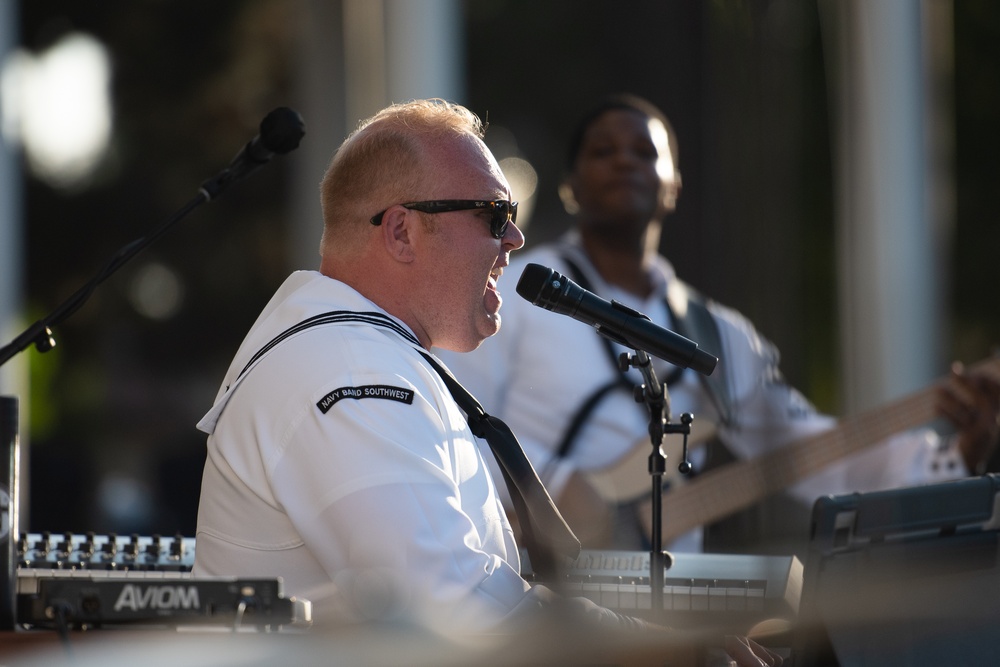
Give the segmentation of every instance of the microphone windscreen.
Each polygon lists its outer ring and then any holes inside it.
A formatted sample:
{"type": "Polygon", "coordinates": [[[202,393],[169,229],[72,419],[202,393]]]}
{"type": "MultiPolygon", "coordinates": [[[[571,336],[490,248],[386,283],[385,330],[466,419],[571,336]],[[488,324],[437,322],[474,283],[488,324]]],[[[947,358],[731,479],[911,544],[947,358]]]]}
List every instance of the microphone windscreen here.
{"type": "Polygon", "coordinates": [[[274,154],[285,154],[297,148],[305,132],[303,119],[297,112],[287,107],[279,107],[270,112],[262,121],[260,127],[260,140],[262,145],[274,154]]]}
{"type": "Polygon", "coordinates": [[[526,266],[516,286],[516,292],[522,297],[532,303],[537,303],[543,289],[548,282],[553,273],[553,270],[538,264],[531,263],[526,266]]]}

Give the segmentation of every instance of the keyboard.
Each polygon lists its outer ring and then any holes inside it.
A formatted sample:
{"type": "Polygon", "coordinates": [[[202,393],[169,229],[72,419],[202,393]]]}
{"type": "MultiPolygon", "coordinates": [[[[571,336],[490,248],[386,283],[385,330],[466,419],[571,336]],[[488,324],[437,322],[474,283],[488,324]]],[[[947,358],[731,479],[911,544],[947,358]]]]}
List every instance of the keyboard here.
{"type": "MultiPolygon", "coordinates": [[[[678,553],[671,555],[664,573],[663,604],[664,622],[674,626],[699,625],[748,627],[765,620],[776,619],[795,620],[801,595],[803,566],[796,556],[774,556],[727,554],[694,554],[678,553]]],[[[606,550],[584,550],[579,557],[562,571],[560,579],[552,585],[564,594],[585,597],[602,606],[641,617],[652,617],[652,593],[650,583],[650,554],[646,552],[606,550]]],[[[530,579],[530,563],[525,556],[522,560],[522,568],[530,579]]]]}

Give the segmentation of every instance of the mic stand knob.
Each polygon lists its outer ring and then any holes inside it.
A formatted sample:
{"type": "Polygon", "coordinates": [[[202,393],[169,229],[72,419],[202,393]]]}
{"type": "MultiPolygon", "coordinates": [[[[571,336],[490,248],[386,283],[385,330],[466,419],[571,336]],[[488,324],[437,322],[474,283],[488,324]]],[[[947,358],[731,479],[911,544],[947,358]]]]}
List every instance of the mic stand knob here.
{"type": "Polygon", "coordinates": [[[664,426],[664,432],[672,434],[683,434],[682,455],[682,461],[678,466],[678,470],[681,474],[686,475],[693,471],[693,466],[690,462],[688,456],[688,438],[691,431],[691,427],[694,417],[691,413],[682,413],[680,417],[681,424],[673,424],[669,423],[664,426]]]}

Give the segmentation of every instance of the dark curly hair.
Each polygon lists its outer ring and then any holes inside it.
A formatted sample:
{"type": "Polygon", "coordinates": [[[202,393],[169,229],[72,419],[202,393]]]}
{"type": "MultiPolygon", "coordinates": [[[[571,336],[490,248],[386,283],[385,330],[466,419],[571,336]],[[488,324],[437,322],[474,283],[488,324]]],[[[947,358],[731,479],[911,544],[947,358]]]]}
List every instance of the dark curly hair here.
{"type": "Polygon", "coordinates": [[[621,93],[605,97],[592,107],[580,119],[570,137],[568,147],[566,167],[569,171],[573,170],[583,142],[583,138],[587,130],[596,119],[605,113],[612,110],[630,110],[635,111],[649,118],[655,118],[662,122],[668,133],[668,141],[674,164],[678,165],[678,147],[674,129],[664,113],[655,105],[643,98],[633,94],[621,93]]]}

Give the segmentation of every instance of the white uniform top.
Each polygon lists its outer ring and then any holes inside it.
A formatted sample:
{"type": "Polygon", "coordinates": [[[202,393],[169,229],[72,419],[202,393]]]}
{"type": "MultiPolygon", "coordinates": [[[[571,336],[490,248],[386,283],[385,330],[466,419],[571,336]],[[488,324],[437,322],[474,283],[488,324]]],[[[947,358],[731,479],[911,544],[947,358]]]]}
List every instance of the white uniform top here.
{"type": "MultiPolygon", "coordinates": [[[[570,232],[561,240],[516,255],[504,274],[512,294],[502,303],[502,329],[472,353],[460,355],[438,352],[456,375],[490,413],[504,420],[513,430],[554,498],[570,470],[595,471],[611,467],[637,446],[649,454],[649,412],[629,391],[613,390],[601,400],[575,440],[570,456],[559,460],[554,454],[575,412],[593,392],[613,379],[616,374],[600,336],[590,327],[566,315],[555,313],[534,305],[512,291],[526,264],[537,263],[573,278],[563,257],[569,255],[601,298],[618,301],[648,316],[654,323],[673,328],[663,294],[675,276],[672,266],[661,256],[654,268],[654,295],[644,301],[603,281],[581,249],[576,232],[570,232]]],[[[748,459],[832,427],[836,420],[819,412],[797,391],[785,382],[779,370],[779,354],[773,344],[761,337],[750,322],[734,310],[708,302],[721,337],[720,360],[712,376],[723,376],[731,398],[731,423],[720,426],[718,412],[695,372],[689,369],[669,388],[670,416],[675,423],[683,412],[693,413],[696,425],[707,422],[719,427],[718,434],[737,457],[748,459]]],[[[945,446],[932,430],[923,429],[902,434],[839,463],[789,489],[794,497],[810,505],[819,495],[877,489],[956,478],[968,474],[955,449],[945,446]]],[[[654,357],[657,378],[664,383],[674,367],[654,357]]],[[[689,535],[686,542],[669,546],[678,551],[700,549],[698,540],[689,535]]],[[[635,471],[649,490],[645,457],[635,471]]],[[[635,385],[644,382],[638,369],[628,371],[635,385]]],[[[668,456],[667,466],[675,470],[678,460],[668,456]]],[[[616,352],[633,352],[615,343],[616,352]]],[[[664,445],[680,435],[666,435],[664,445]]],[[[697,467],[698,451],[691,456],[697,467]]],[[[669,508],[669,493],[663,507],[669,508]]]]}
{"type": "Polygon", "coordinates": [[[467,422],[438,375],[422,357],[417,339],[407,327],[346,285],[313,272],[292,273],[270,301],[239,348],[211,411],[197,425],[210,436],[199,510],[194,575],[283,577],[285,593],[312,600],[317,621],[383,620],[413,622],[445,634],[489,631],[526,597],[530,586],[519,574],[519,555],[495,488],[467,422]],[[281,341],[260,358],[253,356],[287,328],[326,312],[331,323],[301,330],[281,341]]]}

